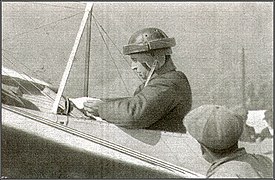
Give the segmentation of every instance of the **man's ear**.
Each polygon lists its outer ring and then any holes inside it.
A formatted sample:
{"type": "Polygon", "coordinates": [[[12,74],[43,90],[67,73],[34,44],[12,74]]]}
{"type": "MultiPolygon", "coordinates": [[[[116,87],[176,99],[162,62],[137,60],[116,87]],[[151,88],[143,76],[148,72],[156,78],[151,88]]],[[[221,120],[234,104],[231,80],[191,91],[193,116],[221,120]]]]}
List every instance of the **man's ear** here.
{"type": "Polygon", "coordinates": [[[156,70],[160,69],[165,63],[166,60],[165,55],[158,55],[157,57],[156,55],[154,59],[158,61],[156,68],[156,70]]]}

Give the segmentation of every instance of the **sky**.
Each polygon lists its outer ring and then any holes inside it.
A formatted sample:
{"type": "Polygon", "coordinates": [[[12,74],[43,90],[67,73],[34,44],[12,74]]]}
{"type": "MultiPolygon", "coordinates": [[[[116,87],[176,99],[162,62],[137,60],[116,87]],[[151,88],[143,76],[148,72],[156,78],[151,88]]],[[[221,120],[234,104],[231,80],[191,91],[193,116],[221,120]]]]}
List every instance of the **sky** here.
{"type": "MultiPolygon", "coordinates": [[[[173,49],[172,58],[178,70],[184,72],[188,78],[193,92],[193,107],[208,103],[216,103],[234,105],[240,103],[241,89],[241,62],[243,57],[242,48],[244,48],[244,57],[246,65],[246,85],[253,83],[257,89],[265,82],[272,90],[273,74],[273,4],[266,2],[234,2],[230,3],[220,2],[201,3],[187,2],[132,2],[107,2],[103,3],[95,3],[93,8],[91,48],[90,76],[89,85],[89,96],[101,98],[131,96],[135,89],[141,82],[130,68],[130,58],[121,54],[123,45],[126,45],[131,35],[138,30],[147,27],[156,27],[161,29],[170,37],[175,37],[177,45],[173,49]]],[[[85,7],[85,3],[21,2],[12,3],[2,2],[2,65],[46,81],[58,87],[76,37],[85,7]]],[[[83,96],[85,47],[86,35],[84,32],[64,93],[66,96],[73,97],[83,96]]],[[[272,93],[267,94],[272,97],[272,93]]]]}

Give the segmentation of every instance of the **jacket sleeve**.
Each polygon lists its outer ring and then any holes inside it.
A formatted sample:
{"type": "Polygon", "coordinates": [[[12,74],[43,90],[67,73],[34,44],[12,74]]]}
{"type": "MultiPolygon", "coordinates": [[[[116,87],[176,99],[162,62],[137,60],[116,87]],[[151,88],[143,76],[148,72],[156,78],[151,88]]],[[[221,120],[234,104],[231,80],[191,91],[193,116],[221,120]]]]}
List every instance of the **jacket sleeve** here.
{"type": "Polygon", "coordinates": [[[131,97],[119,100],[110,101],[105,103],[101,104],[98,111],[101,118],[105,119],[107,121],[115,124],[121,126],[129,128],[143,128],[148,127],[152,124],[160,119],[170,111],[175,105],[176,94],[174,90],[165,83],[159,82],[160,83],[148,84],[143,90],[131,97]]]}

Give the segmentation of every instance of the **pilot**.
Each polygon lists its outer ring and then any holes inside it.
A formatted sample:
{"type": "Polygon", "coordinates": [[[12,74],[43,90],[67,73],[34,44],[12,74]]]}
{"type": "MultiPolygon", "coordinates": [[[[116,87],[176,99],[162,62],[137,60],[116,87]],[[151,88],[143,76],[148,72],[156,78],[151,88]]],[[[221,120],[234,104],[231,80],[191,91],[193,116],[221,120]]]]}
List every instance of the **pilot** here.
{"type": "Polygon", "coordinates": [[[205,160],[212,164],[211,165],[207,173],[208,178],[273,178],[273,167],[271,159],[262,155],[250,154],[246,152],[245,148],[238,148],[238,141],[243,131],[243,124],[244,122],[240,116],[223,106],[213,105],[203,105],[193,110],[185,116],[184,123],[188,133],[196,139],[200,143],[202,154],[205,160]]]}
{"type": "Polygon", "coordinates": [[[132,61],[132,69],[145,81],[137,88],[132,97],[121,98],[110,100],[97,100],[84,102],[84,110],[87,114],[89,113],[98,116],[107,121],[126,128],[140,128],[154,130],[158,130],[185,133],[186,131],[182,121],[186,114],[190,111],[192,103],[192,97],[190,85],[186,76],[183,72],[177,71],[171,57],[172,51],[171,47],[175,46],[175,38],[170,38],[161,30],[157,28],[145,28],[136,32],[131,36],[127,45],[123,47],[123,51],[124,55],[129,55],[132,61]]]}

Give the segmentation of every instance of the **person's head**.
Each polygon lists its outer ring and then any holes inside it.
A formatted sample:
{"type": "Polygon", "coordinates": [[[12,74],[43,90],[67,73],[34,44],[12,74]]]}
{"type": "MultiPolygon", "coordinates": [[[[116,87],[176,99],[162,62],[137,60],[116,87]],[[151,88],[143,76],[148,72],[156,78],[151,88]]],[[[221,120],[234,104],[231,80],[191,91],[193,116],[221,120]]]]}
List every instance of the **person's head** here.
{"type": "Polygon", "coordinates": [[[203,105],[188,113],[184,120],[184,124],[189,134],[193,137],[201,144],[201,148],[204,159],[211,163],[216,159],[218,159],[228,154],[238,148],[238,141],[243,131],[243,125],[244,123],[242,119],[237,116],[234,112],[223,106],[215,105],[203,105]]]}
{"type": "Polygon", "coordinates": [[[161,68],[165,64],[166,60],[170,58],[170,54],[172,54],[171,47],[175,46],[175,38],[169,38],[162,30],[155,28],[146,28],[138,31],[133,34],[130,38],[127,45],[123,47],[123,53],[130,56],[132,60],[132,69],[136,71],[142,79],[146,80],[151,69],[157,70],[161,68]]]}

